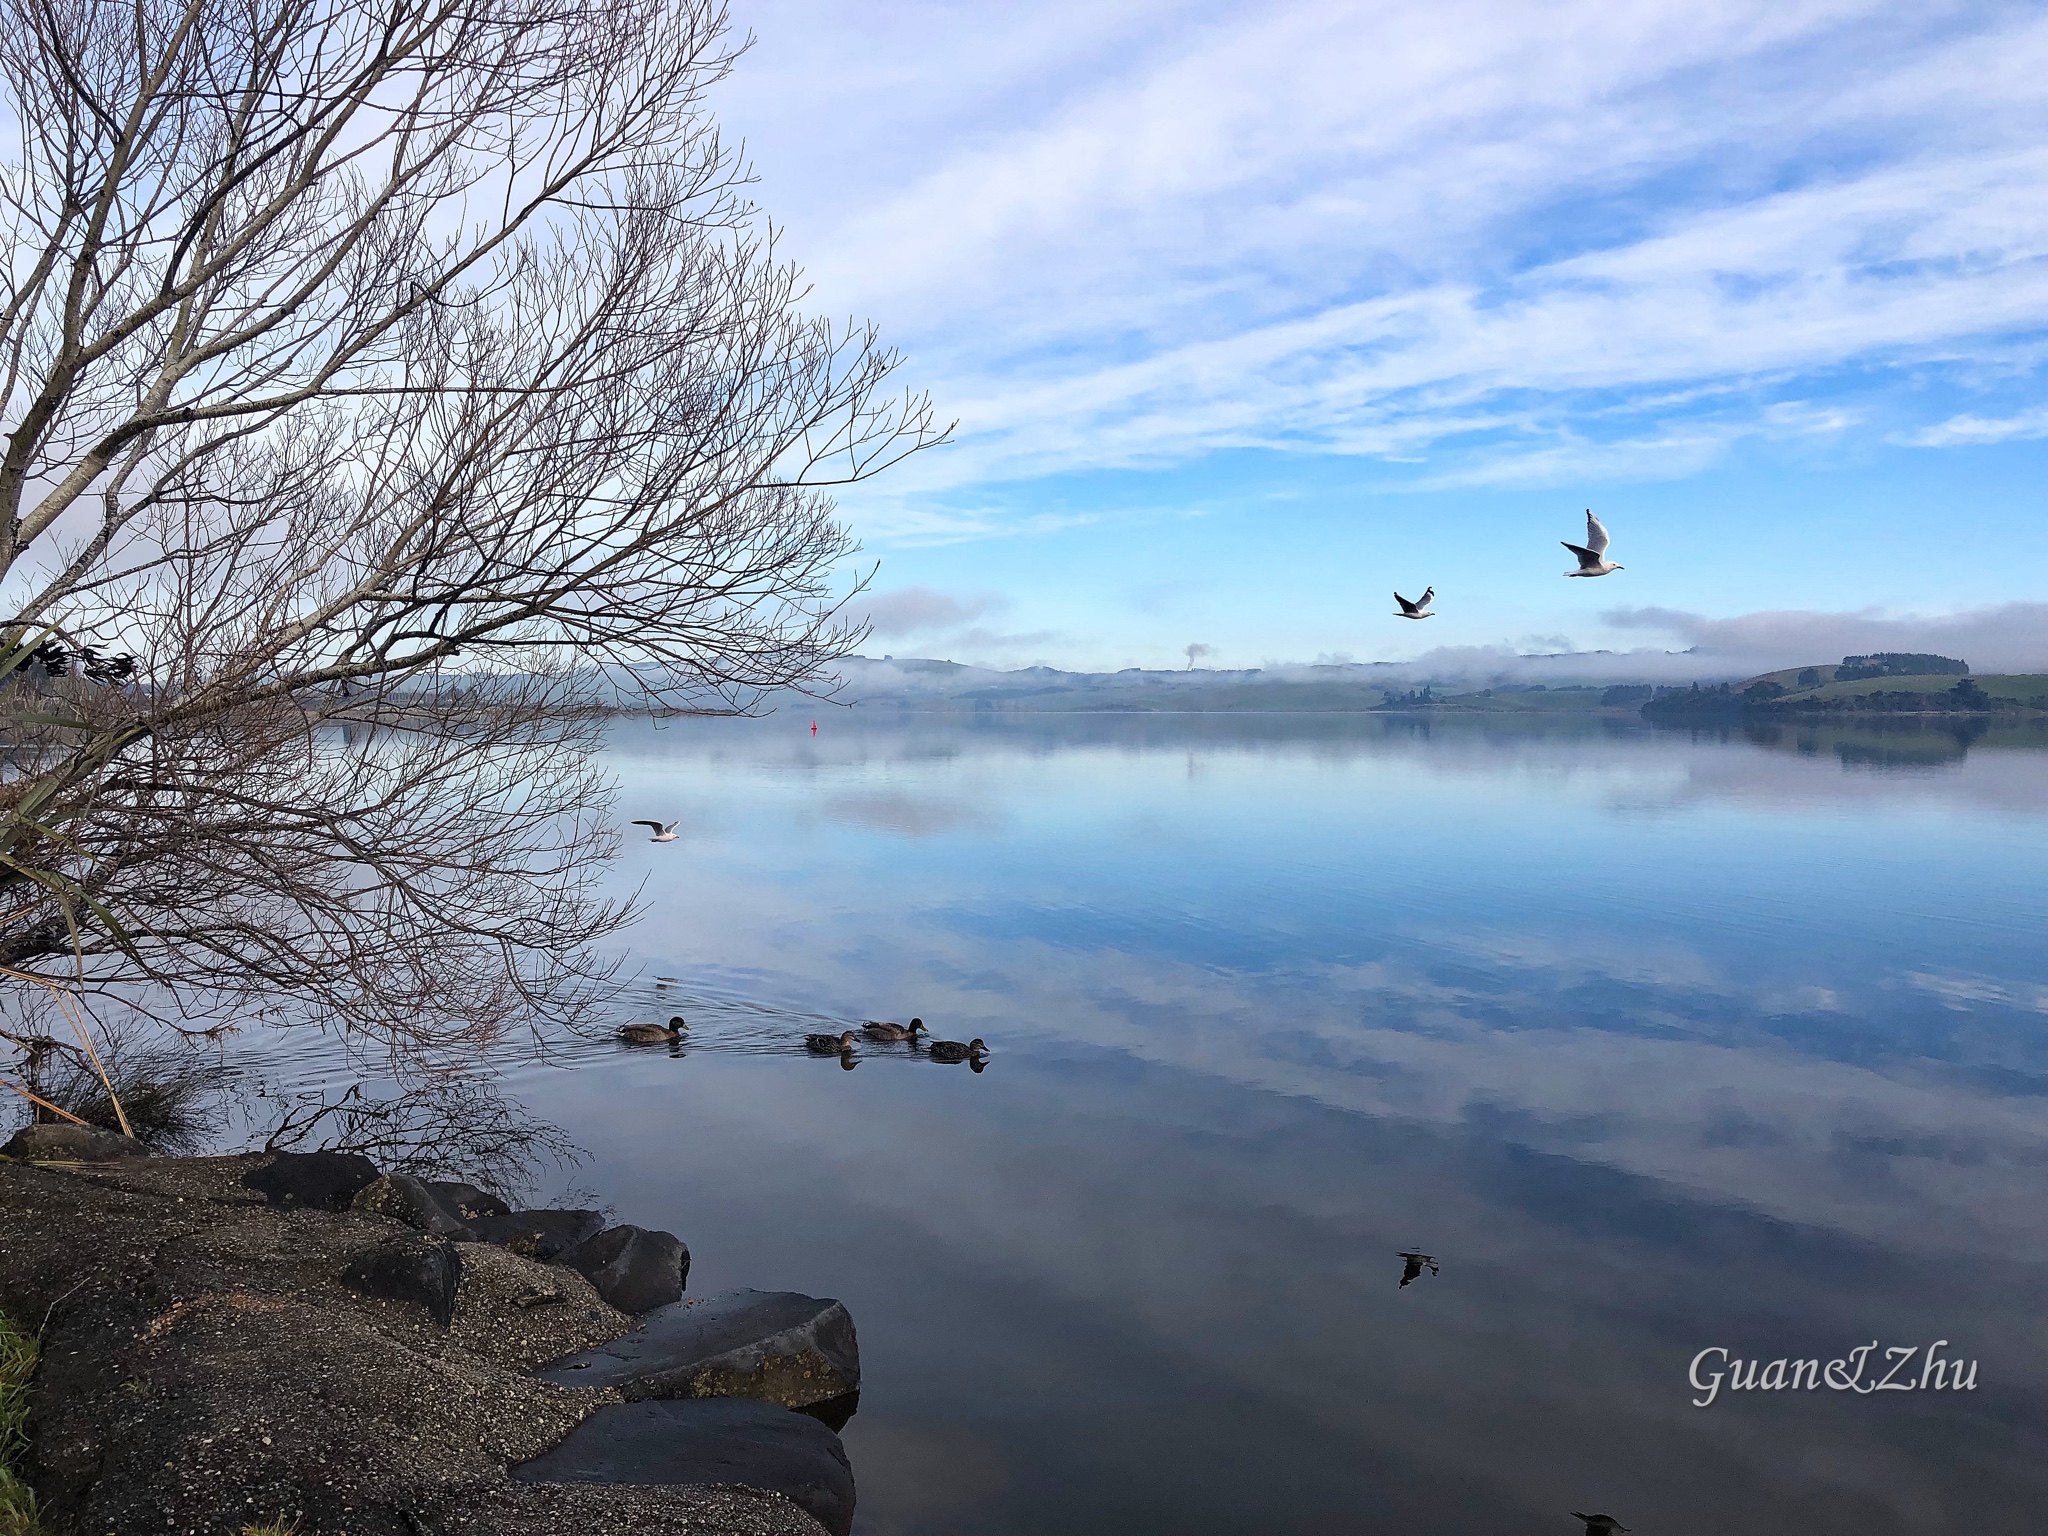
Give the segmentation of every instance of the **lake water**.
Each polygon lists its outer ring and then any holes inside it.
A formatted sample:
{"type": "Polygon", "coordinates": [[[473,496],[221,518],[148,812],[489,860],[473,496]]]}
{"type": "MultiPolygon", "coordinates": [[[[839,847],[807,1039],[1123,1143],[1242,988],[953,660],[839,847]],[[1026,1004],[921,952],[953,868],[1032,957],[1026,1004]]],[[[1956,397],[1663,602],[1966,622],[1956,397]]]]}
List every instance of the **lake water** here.
{"type": "Polygon", "coordinates": [[[513,1091],[590,1150],[579,1177],[630,1220],[676,1230],[694,1249],[693,1292],[757,1285],[842,1297],[858,1322],[866,1379],[846,1435],[866,1534],[1575,1532],[1568,1511],[1609,1512],[1639,1533],[2038,1531],[2048,1503],[2048,759],[2040,734],[1662,733],[1623,723],[1354,716],[880,717],[830,716],[621,726],[611,751],[627,815],[683,819],[676,843],[629,842],[618,878],[648,900],[620,1018],[689,1017],[687,1050],[593,1048],[514,1074],[513,1091]],[[911,1016],[993,1048],[984,1072],[865,1047],[854,1070],[802,1054],[804,1031],[911,1016]],[[1856,1387],[1729,1391],[1703,1409],[1687,1372],[1700,1352],[1827,1363],[1875,1341],[1856,1387]],[[1889,1349],[1931,1343],[1976,1366],[1974,1391],[1922,1389],[1924,1353],[1905,1362],[1916,1391],[1871,1391],[1889,1349]],[[1402,1288],[1399,1251],[1420,1246],[1441,1268],[1402,1288]]]}

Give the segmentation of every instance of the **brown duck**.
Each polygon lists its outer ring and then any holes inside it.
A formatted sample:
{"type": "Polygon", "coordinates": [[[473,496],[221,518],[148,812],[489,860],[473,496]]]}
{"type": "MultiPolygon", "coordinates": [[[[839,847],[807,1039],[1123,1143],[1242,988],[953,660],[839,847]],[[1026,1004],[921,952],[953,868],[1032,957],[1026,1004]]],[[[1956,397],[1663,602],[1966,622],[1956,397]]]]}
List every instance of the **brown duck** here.
{"type": "Polygon", "coordinates": [[[885,1021],[867,1021],[862,1027],[861,1033],[871,1039],[879,1041],[908,1041],[914,1044],[918,1033],[927,1030],[921,1019],[914,1017],[907,1026],[885,1021]]]}
{"type": "Polygon", "coordinates": [[[667,1043],[676,1041],[688,1028],[682,1016],[672,1016],[666,1026],[653,1024],[637,1023],[624,1026],[617,1031],[617,1039],[631,1043],[667,1043]]]}

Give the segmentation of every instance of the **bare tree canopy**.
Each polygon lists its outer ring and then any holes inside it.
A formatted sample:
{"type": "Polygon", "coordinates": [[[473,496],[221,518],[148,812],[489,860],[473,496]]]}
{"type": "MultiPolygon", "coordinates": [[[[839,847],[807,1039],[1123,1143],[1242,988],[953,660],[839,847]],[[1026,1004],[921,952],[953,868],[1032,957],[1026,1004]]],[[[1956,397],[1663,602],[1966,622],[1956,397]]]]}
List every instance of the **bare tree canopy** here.
{"type": "Polygon", "coordinates": [[[895,362],[870,330],[812,320],[705,102],[735,58],[722,6],[711,0],[17,0],[0,20],[0,103],[17,156],[0,171],[0,433],[0,732],[0,963],[202,1027],[263,1010],[426,1043],[489,1039],[523,1017],[573,1011],[599,966],[590,946],[625,915],[595,897],[592,871],[614,842],[591,711],[619,694],[743,709],[759,689],[802,684],[859,639],[837,621],[832,575],[850,549],[830,495],[936,438],[926,401],[888,393],[895,362]]]}

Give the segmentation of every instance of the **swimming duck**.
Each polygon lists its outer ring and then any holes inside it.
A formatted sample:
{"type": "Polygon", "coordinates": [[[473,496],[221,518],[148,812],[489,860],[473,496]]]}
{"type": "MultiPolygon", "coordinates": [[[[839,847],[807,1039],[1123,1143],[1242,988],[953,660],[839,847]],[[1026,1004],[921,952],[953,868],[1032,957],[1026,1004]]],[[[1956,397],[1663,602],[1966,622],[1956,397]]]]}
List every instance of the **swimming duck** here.
{"type": "Polygon", "coordinates": [[[651,1024],[629,1024],[617,1030],[617,1037],[624,1041],[634,1043],[666,1043],[675,1041],[688,1028],[682,1016],[672,1016],[666,1026],[651,1024]]]}
{"type": "Polygon", "coordinates": [[[809,1051],[822,1055],[837,1055],[850,1051],[855,1043],[855,1034],[850,1029],[837,1036],[826,1034],[807,1034],[806,1045],[809,1051]]]}
{"type": "Polygon", "coordinates": [[[933,1041],[928,1048],[929,1055],[934,1061],[957,1063],[987,1054],[987,1047],[979,1037],[967,1044],[951,1041],[933,1041]]]}
{"type": "Polygon", "coordinates": [[[920,1018],[913,1018],[907,1027],[892,1022],[868,1021],[862,1026],[862,1033],[872,1039],[883,1041],[915,1041],[917,1033],[926,1029],[920,1018]]]}

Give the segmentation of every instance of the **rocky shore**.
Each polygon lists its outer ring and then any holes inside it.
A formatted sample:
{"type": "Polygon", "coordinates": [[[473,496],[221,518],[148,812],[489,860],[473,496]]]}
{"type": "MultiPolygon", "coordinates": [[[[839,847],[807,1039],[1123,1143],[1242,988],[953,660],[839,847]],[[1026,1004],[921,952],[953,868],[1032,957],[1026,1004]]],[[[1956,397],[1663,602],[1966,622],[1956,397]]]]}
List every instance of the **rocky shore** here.
{"type": "Polygon", "coordinates": [[[284,1524],[304,1536],[555,1536],[559,1533],[691,1533],[695,1536],[846,1536],[853,1516],[853,1477],[836,1433],[857,1400],[859,1368],[852,1318],[832,1299],[760,1291],[685,1298],[689,1251],[672,1234],[605,1224],[594,1211],[516,1212],[473,1186],[383,1175],[364,1159],[331,1154],[164,1158],[103,1132],[35,1126],[0,1149],[0,1312],[42,1341],[21,1473],[35,1489],[44,1534],[227,1533],[284,1524]]]}

